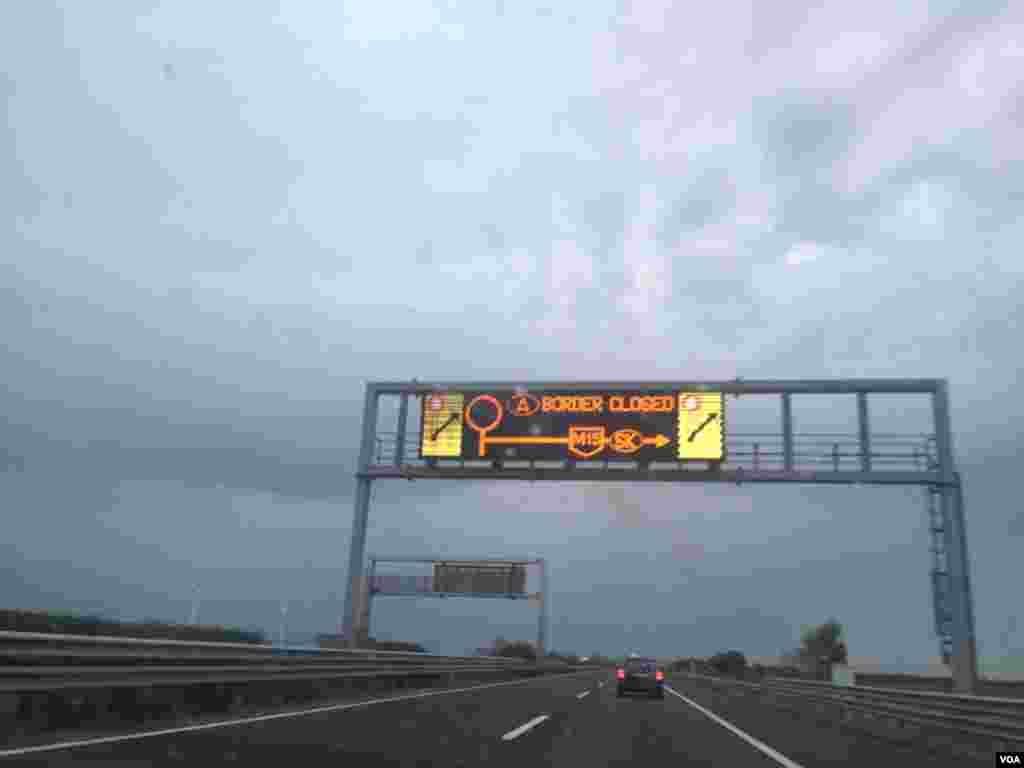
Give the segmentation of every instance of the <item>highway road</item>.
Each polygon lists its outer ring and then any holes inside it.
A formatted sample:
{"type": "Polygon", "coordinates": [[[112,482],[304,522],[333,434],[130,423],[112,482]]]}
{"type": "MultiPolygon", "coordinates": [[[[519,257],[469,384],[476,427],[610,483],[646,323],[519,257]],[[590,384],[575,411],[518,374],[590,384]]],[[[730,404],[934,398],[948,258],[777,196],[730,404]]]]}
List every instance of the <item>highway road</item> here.
{"type": "Polygon", "coordinates": [[[396,693],[278,713],[108,737],[53,744],[28,750],[0,750],[0,768],[8,765],[103,766],[262,764],[310,767],[317,766],[515,766],[732,766],[779,768],[905,764],[943,766],[967,764],[926,750],[882,742],[833,723],[820,723],[738,697],[735,702],[686,677],[670,681],[664,700],[616,697],[614,675],[608,670],[504,683],[474,684],[458,689],[396,693]]]}

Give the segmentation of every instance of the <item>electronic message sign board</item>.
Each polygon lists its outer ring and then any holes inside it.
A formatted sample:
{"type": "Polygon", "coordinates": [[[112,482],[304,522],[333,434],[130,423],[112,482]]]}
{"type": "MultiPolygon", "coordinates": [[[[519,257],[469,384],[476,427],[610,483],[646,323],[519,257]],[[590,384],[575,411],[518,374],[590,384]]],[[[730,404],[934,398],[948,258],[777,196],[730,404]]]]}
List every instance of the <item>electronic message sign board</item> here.
{"type": "Polygon", "coordinates": [[[635,392],[625,391],[605,392],[500,390],[492,391],[433,392],[422,397],[420,458],[502,459],[507,460],[593,460],[620,459],[640,461],[723,461],[725,457],[724,396],[722,392],[692,391],[635,392]]]}
{"type": "Polygon", "coordinates": [[[435,592],[458,594],[462,593],[467,594],[520,595],[525,594],[526,582],[526,570],[524,565],[510,565],[483,562],[479,563],[434,563],[433,588],[435,592]]]}

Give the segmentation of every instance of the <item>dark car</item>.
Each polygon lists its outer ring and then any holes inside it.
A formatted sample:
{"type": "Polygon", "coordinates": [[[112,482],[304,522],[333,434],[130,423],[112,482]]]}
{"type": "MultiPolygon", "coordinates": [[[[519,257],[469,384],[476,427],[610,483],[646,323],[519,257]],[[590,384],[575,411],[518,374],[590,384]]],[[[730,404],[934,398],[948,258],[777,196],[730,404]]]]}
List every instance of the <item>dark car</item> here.
{"type": "Polygon", "coordinates": [[[640,692],[655,698],[664,699],[664,671],[659,668],[656,660],[649,658],[631,658],[626,660],[624,666],[617,670],[617,696],[621,697],[628,693],[640,692]]]}

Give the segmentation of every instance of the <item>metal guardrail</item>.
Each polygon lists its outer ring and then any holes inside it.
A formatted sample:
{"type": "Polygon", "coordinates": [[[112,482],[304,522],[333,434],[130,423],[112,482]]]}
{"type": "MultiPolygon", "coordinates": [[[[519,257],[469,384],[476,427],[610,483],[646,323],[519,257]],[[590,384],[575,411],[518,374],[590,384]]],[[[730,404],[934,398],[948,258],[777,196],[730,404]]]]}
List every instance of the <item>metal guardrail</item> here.
{"type": "Polygon", "coordinates": [[[444,656],[397,651],[296,647],[284,648],[267,645],[14,632],[0,632],[0,693],[56,691],[71,689],[241,683],[274,680],[323,680],[343,678],[403,678],[471,673],[515,673],[538,674],[579,669],[559,662],[534,662],[513,658],[444,656]]]}
{"type": "MultiPolygon", "coordinates": [[[[900,673],[856,672],[856,681],[859,686],[889,689],[951,693],[955,692],[954,683],[951,677],[915,675],[900,673]]],[[[974,695],[1001,698],[1024,698],[1024,679],[1003,679],[987,677],[977,679],[974,695]]]]}
{"type": "MultiPolygon", "coordinates": [[[[233,655],[256,656],[278,655],[289,656],[324,656],[331,655],[361,657],[408,657],[412,658],[489,660],[496,657],[464,656],[444,656],[427,653],[373,649],[356,649],[313,646],[278,646],[270,644],[220,642],[151,638],[136,638],[121,636],[81,635],[58,633],[42,633],[11,631],[0,631],[0,652],[21,648],[28,649],[55,648],[67,649],[123,646],[136,649],[154,649],[163,648],[197,652],[229,652],[233,655]]],[[[501,660],[511,663],[523,663],[522,659],[508,657],[501,660]]]]}
{"type": "Polygon", "coordinates": [[[836,706],[841,710],[864,713],[876,717],[883,717],[923,727],[934,728],[962,735],[1008,744],[1024,743],[1024,699],[1006,698],[883,688],[856,685],[845,687],[822,681],[813,681],[788,678],[766,678],[759,682],[753,682],[685,673],[683,676],[710,681],[719,684],[765,690],[772,695],[793,697],[802,701],[836,706]]]}

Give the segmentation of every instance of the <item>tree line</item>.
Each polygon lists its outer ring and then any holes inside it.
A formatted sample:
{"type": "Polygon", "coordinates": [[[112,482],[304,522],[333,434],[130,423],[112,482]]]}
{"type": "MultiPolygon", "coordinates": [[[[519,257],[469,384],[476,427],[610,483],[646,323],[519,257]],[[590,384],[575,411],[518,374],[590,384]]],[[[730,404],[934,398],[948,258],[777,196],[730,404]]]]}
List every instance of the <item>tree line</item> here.
{"type": "Polygon", "coordinates": [[[842,624],[833,618],[802,633],[800,646],[782,654],[782,665],[768,669],[759,664],[750,665],[744,653],[734,649],[719,652],[707,658],[689,657],[677,659],[672,665],[672,670],[733,677],[760,677],[769,671],[774,675],[791,676],[809,676],[828,680],[831,676],[831,667],[835,664],[845,664],[848,660],[848,653],[842,624]]]}
{"type": "MultiPolygon", "coordinates": [[[[743,677],[749,674],[758,677],[770,671],[774,674],[798,676],[830,677],[831,665],[846,663],[848,657],[843,625],[833,618],[802,632],[799,648],[782,653],[782,664],[768,669],[759,664],[751,665],[743,652],[735,649],[724,650],[707,657],[684,657],[675,660],[669,667],[676,671],[694,671],[699,673],[723,676],[743,677]]],[[[526,641],[507,641],[499,635],[492,648],[479,651],[485,655],[520,658],[531,661],[537,661],[537,650],[534,644],[526,641]]],[[[617,666],[624,663],[626,657],[610,657],[595,652],[586,657],[574,652],[552,651],[545,657],[551,660],[559,660],[571,665],[584,663],[606,666],[617,666]]]]}

